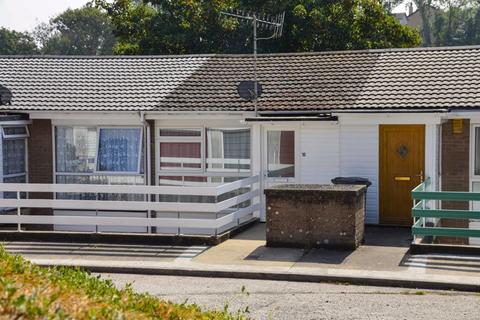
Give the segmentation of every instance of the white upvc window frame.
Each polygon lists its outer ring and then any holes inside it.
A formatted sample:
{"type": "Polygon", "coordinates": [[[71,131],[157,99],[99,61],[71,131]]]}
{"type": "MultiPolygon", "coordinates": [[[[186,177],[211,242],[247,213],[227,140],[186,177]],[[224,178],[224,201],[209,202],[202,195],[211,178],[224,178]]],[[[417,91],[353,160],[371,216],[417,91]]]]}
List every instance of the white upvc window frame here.
{"type": "Polygon", "coordinates": [[[142,150],[145,158],[145,151],[143,151],[143,127],[139,126],[97,126],[97,139],[95,156],[94,165],[95,169],[94,170],[94,174],[99,175],[105,174],[106,175],[126,175],[130,174],[137,175],[141,175],[145,174],[145,167],[144,169],[144,173],[141,173],[142,157],[142,150]],[[98,162],[100,143],[100,131],[103,129],[138,129],[140,132],[138,160],[137,163],[137,171],[104,171],[98,170],[98,166],[99,162],[98,162]]]}
{"type": "Polygon", "coordinates": [[[272,125],[268,124],[264,126],[263,147],[262,151],[264,154],[263,161],[262,165],[265,173],[265,181],[267,185],[273,185],[279,183],[298,183],[301,179],[301,159],[300,154],[301,146],[301,142],[300,138],[301,134],[301,130],[300,126],[296,124],[288,125],[272,125]],[[294,131],[294,177],[269,177],[268,174],[268,134],[269,130],[270,132],[281,131],[294,131]]]}
{"type": "MultiPolygon", "coordinates": [[[[251,176],[252,170],[252,129],[249,127],[223,127],[215,126],[211,127],[206,125],[204,129],[206,139],[205,140],[205,155],[204,153],[205,171],[207,173],[214,173],[235,174],[245,174],[245,177],[251,176]],[[219,170],[216,168],[212,169],[211,167],[209,170],[207,160],[208,160],[207,151],[208,146],[207,142],[207,132],[209,129],[212,130],[244,130],[248,129],[250,132],[250,162],[248,163],[251,169],[242,169],[238,171],[219,170]]],[[[242,159],[245,160],[247,159],[242,159]]]]}
{"type": "MultiPolygon", "coordinates": [[[[477,128],[480,129],[480,123],[472,123],[470,127],[470,156],[469,177],[469,191],[472,192],[473,190],[473,184],[476,183],[480,183],[480,175],[476,175],[475,172],[475,161],[476,141],[476,137],[475,132],[477,128]]],[[[479,148],[480,146],[480,140],[479,142],[479,148]]]]}
{"type": "MultiPolygon", "coordinates": [[[[54,165],[54,180],[57,184],[57,177],[62,176],[132,176],[139,176],[143,177],[146,185],[146,168],[144,168],[144,172],[141,174],[141,154],[143,147],[143,141],[144,135],[142,126],[126,125],[116,126],[112,126],[89,124],[56,124],[52,126],[53,161],[54,165]],[[99,137],[100,129],[104,128],[111,129],[120,129],[131,128],[140,129],[141,134],[139,154],[139,164],[136,172],[130,171],[118,171],[110,172],[97,170],[98,158],[98,150],[100,141],[99,137]],[[94,164],[94,170],[91,172],[57,172],[57,163],[56,155],[57,151],[56,134],[56,127],[71,127],[69,128],[80,127],[91,128],[96,130],[97,137],[94,164]]],[[[146,157],[145,152],[143,157],[146,157]]]]}
{"type": "Polygon", "coordinates": [[[252,140],[252,128],[247,126],[243,127],[239,126],[212,126],[204,125],[200,126],[196,125],[192,126],[180,125],[164,125],[156,126],[155,131],[155,179],[156,185],[160,185],[161,176],[197,177],[206,177],[209,181],[215,177],[237,177],[241,178],[246,177],[250,177],[252,173],[252,149],[253,145],[252,140]],[[250,170],[242,172],[232,172],[208,170],[207,171],[206,164],[207,157],[206,156],[206,135],[207,129],[250,129],[250,170]],[[161,157],[160,152],[160,143],[164,142],[183,143],[196,142],[200,143],[201,157],[201,164],[200,168],[190,168],[194,170],[166,170],[160,168],[161,157]],[[200,136],[160,136],[160,130],[166,130],[164,129],[191,130],[195,129],[200,130],[200,136]]]}
{"type": "Polygon", "coordinates": [[[2,128],[2,135],[3,139],[14,139],[27,138],[29,137],[29,133],[28,126],[26,125],[3,125],[2,128]],[[25,129],[25,133],[23,134],[7,134],[5,131],[5,129],[10,128],[19,128],[17,127],[21,127],[25,129]]]}
{"type": "Polygon", "coordinates": [[[205,128],[198,126],[191,127],[183,126],[163,126],[156,129],[156,137],[157,141],[156,146],[156,168],[157,176],[161,173],[165,173],[162,175],[171,176],[187,176],[192,174],[190,173],[201,173],[205,171],[205,128]],[[161,159],[160,144],[163,143],[200,143],[200,168],[179,167],[182,169],[161,169],[161,159]],[[161,136],[160,133],[161,130],[197,130],[200,132],[200,136],[161,136]]]}
{"type": "MultiPolygon", "coordinates": [[[[25,177],[25,183],[28,183],[28,175],[29,177],[28,170],[29,165],[28,162],[28,142],[29,132],[27,124],[18,124],[16,125],[1,125],[0,148],[0,158],[2,161],[1,165],[0,172],[1,183],[5,183],[6,178],[7,179],[21,177],[25,177]],[[24,140],[25,146],[24,159],[25,165],[24,172],[9,174],[5,174],[3,171],[3,140],[24,140]],[[27,133],[23,134],[10,135],[5,133],[4,127],[25,127],[27,133]]],[[[4,192],[0,192],[0,198],[4,198],[4,192]]],[[[11,209],[12,208],[2,208],[3,211],[11,209]]]]}

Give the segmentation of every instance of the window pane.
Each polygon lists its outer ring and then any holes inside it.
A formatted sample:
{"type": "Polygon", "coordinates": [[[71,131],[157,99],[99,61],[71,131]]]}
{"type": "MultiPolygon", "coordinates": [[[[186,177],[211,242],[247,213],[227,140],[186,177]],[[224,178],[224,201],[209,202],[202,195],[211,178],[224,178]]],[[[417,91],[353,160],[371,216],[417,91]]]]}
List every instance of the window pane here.
{"type": "MultiPolygon", "coordinates": [[[[26,175],[23,175],[21,176],[12,177],[8,178],[4,178],[4,183],[26,183],[26,175]]],[[[17,192],[4,192],[4,198],[7,199],[16,199],[17,197],[17,192]]],[[[26,194],[25,192],[21,192],[20,195],[20,197],[24,199],[26,198],[26,194]]]]}
{"type": "Polygon", "coordinates": [[[169,137],[200,137],[201,135],[201,129],[160,129],[160,136],[169,137]]]}
{"type": "MultiPolygon", "coordinates": [[[[159,176],[159,185],[162,186],[208,186],[207,177],[200,177],[178,176],[159,176]]],[[[206,203],[215,203],[215,197],[211,196],[187,195],[161,194],[160,193],[159,198],[159,202],[173,202],[206,203]]]]}
{"type": "Polygon", "coordinates": [[[139,164],[141,137],[141,128],[102,128],[100,131],[98,157],[98,171],[115,172],[139,172],[139,164]]]}
{"type": "Polygon", "coordinates": [[[56,143],[56,172],[93,172],[95,168],[95,159],[97,139],[97,133],[95,128],[79,127],[56,127],[55,135],[56,143]]]}
{"type": "Polygon", "coordinates": [[[295,177],[295,144],[294,131],[269,131],[267,134],[267,163],[268,177],[295,177]]]}
{"type": "Polygon", "coordinates": [[[19,126],[17,127],[3,127],[3,130],[4,136],[25,135],[23,136],[27,135],[27,131],[26,126],[19,126]]]}
{"type": "Polygon", "coordinates": [[[474,174],[476,175],[480,175],[480,127],[476,127],[478,128],[475,128],[475,155],[474,174]]]}
{"type": "Polygon", "coordinates": [[[201,143],[197,142],[189,143],[179,143],[162,142],[160,145],[160,170],[193,170],[201,168],[201,143]]]}
{"type": "Polygon", "coordinates": [[[26,172],[25,164],[25,154],[26,150],[25,139],[12,139],[10,140],[3,140],[2,144],[3,146],[3,174],[6,175],[13,174],[22,173],[26,172]]]}
{"type": "MultiPolygon", "coordinates": [[[[74,176],[62,175],[58,175],[55,181],[59,184],[94,184],[117,185],[144,185],[145,181],[143,176],[124,176],[118,175],[114,176],[96,175],[78,175],[74,176]]],[[[114,200],[118,201],[122,200],[129,201],[144,201],[144,194],[98,194],[98,200],[114,200]]],[[[96,193],[57,193],[56,196],[59,199],[91,200],[96,200],[96,193]]]]}
{"type": "Polygon", "coordinates": [[[244,129],[207,129],[207,170],[212,171],[226,171],[230,172],[239,171],[250,171],[250,129],[246,128],[244,129]]]}

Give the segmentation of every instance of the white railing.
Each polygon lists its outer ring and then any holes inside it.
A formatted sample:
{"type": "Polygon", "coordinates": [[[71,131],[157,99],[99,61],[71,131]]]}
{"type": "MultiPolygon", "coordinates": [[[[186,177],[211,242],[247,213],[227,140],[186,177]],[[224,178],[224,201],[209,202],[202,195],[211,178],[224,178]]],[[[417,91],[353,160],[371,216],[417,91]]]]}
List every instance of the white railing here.
{"type": "Polygon", "coordinates": [[[229,226],[238,224],[240,220],[252,214],[260,208],[257,199],[259,192],[257,185],[260,177],[255,176],[216,186],[155,186],[119,185],[56,184],[6,183],[0,183],[0,192],[13,192],[17,194],[17,199],[0,199],[0,208],[11,208],[0,216],[0,224],[17,224],[20,232],[22,224],[83,226],[140,227],[177,228],[179,234],[184,227],[194,231],[201,229],[208,229],[216,232],[229,226]],[[40,193],[52,193],[52,199],[54,194],[59,193],[64,194],[73,193],[104,194],[132,194],[143,195],[150,200],[153,196],[164,195],[187,196],[203,196],[214,197],[215,201],[211,203],[197,202],[179,202],[96,200],[35,199],[22,198],[22,194],[27,194],[31,192],[40,193]],[[29,215],[22,212],[23,208],[50,208],[54,210],[81,210],[126,212],[143,211],[147,213],[144,217],[130,217],[124,214],[120,216],[84,215],[80,213],[72,215],[29,215]],[[221,201],[217,201],[218,197],[235,192],[237,194],[221,201]],[[161,217],[162,213],[178,213],[177,218],[167,217],[161,217]],[[179,213],[189,213],[187,217],[179,213]],[[155,211],[155,215],[150,214],[155,211]]]}

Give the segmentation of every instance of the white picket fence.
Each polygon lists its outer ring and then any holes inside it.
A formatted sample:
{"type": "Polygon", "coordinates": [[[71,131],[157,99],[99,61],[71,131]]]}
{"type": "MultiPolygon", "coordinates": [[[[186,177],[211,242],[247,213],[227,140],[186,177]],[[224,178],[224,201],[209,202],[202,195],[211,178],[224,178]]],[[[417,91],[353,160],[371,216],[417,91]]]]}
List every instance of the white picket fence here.
{"type": "Polygon", "coordinates": [[[195,234],[195,230],[207,229],[216,231],[230,225],[236,225],[241,219],[250,215],[259,210],[258,198],[259,194],[258,186],[259,176],[254,176],[216,186],[157,186],[65,184],[0,183],[0,192],[14,192],[18,195],[16,199],[0,199],[0,208],[11,208],[8,213],[0,214],[0,224],[17,224],[20,232],[22,224],[57,225],[83,226],[88,225],[120,227],[148,227],[185,229],[194,230],[190,233],[195,234]],[[125,201],[95,200],[36,199],[21,198],[21,195],[29,192],[42,193],[65,193],[118,194],[134,194],[145,195],[145,199],[151,199],[150,195],[174,195],[219,197],[227,193],[239,193],[222,201],[212,203],[190,202],[125,201]],[[153,216],[148,214],[143,217],[131,217],[124,215],[116,217],[101,215],[88,216],[79,214],[71,215],[27,215],[22,212],[24,208],[50,208],[56,210],[89,210],[100,211],[135,212],[142,211],[160,213],[153,216]],[[188,218],[179,214],[177,218],[169,217],[161,217],[161,213],[173,213],[189,213],[188,218]],[[250,190],[242,193],[236,192],[246,188],[250,190]],[[250,200],[248,206],[238,206],[250,200]]]}

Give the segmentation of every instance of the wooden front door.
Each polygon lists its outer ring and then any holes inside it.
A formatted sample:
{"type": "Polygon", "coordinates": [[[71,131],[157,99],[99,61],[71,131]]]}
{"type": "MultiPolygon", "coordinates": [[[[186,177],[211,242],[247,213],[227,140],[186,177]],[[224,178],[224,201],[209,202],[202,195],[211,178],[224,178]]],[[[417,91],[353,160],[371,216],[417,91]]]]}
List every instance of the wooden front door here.
{"type": "Polygon", "coordinates": [[[425,125],[380,125],[380,191],[379,195],[380,199],[380,224],[391,225],[398,225],[411,226],[413,221],[411,215],[412,201],[411,194],[411,190],[423,181],[425,158],[424,160],[425,130],[425,125]]]}

